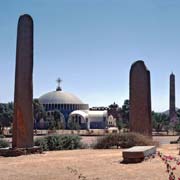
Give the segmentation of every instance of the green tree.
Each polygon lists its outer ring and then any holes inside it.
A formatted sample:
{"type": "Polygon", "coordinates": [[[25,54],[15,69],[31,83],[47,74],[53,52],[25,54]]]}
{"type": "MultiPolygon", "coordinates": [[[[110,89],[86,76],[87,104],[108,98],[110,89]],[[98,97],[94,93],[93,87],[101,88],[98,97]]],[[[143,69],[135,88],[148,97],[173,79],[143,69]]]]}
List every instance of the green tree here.
{"type": "Polygon", "coordinates": [[[13,112],[14,106],[12,102],[10,103],[6,103],[8,104],[1,103],[0,106],[0,134],[4,133],[3,132],[4,127],[10,127],[12,125],[13,117],[13,112]]]}
{"type": "Polygon", "coordinates": [[[55,122],[54,126],[55,124],[55,129],[64,129],[65,127],[65,121],[64,117],[60,111],[59,110],[55,110],[54,113],[54,124],[55,122]]]}
{"type": "Polygon", "coordinates": [[[116,124],[119,131],[124,128],[126,127],[126,123],[125,125],[121,120],[116,120],[116,124]]]}
{"type": "Polygon", "coordinates": [[[157,113],[153,111],[152,112],[152,124],[154,129],[158,132],[162,131],[163,129],[167,131],[167,134],[170,128],[169,119],[168,115],[161,113],[157,113]]]}
{"type": "Polygon", "coordinates": [[[180,122],[180,110],[179,108],[176,112],[179,122],[180,122]]]}
{"type": "Polygon", "coordinates": [[[68,125],[69,129],[74,130],[80,130],[81,128],[78,122],[75,120],[71,118],[69,118],[68,123],[68,125]]]}
{"type": "Polygon", "coordinates": [[[37,127],[38,122],[39,124],[40,119],[42,119],[46,120],[46,113],[43,106],[40,104],[38,99],[34,99],[33,102],[33,112],[34,122],[35,130],[37,127]]]}
{"type": "Polygon", "coordinates": [[[176,123],[175,130],[176,132],[180,133],[180,123],[178,123],[177,125],[176,123]]]}
{"type": "Polygon", "coordinates": [[[122,104],[121,112],[124,126],[127,128],[129,128],[129,116],[130,106],[130,102],[127,98],[124,102],[123,106],[122,104]]]}
{"type": "Polygon", "coordinates": [[[65,119],[62,113],[57,109],[55,110],[52,112],[51,111],[51,116],[50,114],[47,119],[48,121],[49,126],[48,124],[48,126],[50,130],[65,129],[65,119]]]}

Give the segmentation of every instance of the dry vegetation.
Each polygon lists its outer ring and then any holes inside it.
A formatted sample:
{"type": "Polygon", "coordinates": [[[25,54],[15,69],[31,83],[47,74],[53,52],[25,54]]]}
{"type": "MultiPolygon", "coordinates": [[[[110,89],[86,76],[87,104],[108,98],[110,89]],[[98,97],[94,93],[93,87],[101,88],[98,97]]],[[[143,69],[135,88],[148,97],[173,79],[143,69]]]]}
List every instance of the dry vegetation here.
{"type": "MultiPolygon", "coordinates": [[[[47,152],[43,154],[24,156],[9,158],[0,157],[0,179],[3,180],[11,180],[9,179],[18,180],[76,180],[80,179],[93,180],[146,180],[168,180],[168,174],[165,172],[166,170],[165,166],[159,158],[151,159],[138,164],[121,164],[120,161],[122,161],[122,150],[118,149],[114,149],[112,150],[81,150],[63,151],[59,151],[47,152]]],[[[158,149],[165,154],[170,154],[174,156],[178,156],[177,145],[165,145],[158,149]]],[[[180,176],[180,169],[177,169],[175,174],[180,176]]]]}
{"type": "Polygon", "coordinates": [[[130,132],[128,133],[123,133],[113,134],[109,134],[98,139],[96,143],[94,144],[94,148],[97,149],[109,149],[113,147],[129,148],[135,146],[145,146],[150,145],[154,145],[158,144],[154,142],[150,138],[143,135],[136,133],[130,132]]]}

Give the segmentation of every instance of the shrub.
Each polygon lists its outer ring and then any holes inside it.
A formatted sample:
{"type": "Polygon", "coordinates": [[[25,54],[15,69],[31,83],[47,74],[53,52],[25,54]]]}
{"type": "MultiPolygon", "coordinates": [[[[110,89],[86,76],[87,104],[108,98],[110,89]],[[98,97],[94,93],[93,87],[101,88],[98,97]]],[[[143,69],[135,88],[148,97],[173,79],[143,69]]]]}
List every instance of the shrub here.
{"type": "Polygon", "coordinates": [[[36,146],[40,146],[43,150],[69,150],[82,148],[82,143],[80,142],[81,138],[79,136],[75,135],[49,135],[51,136],[47,136],[42,138],[36,139],[35,144],[36,146]]]}
{"type": "Polygon", "coordinates": [[[179,133],[180,133],[180,124],[177,124],[175,127],[175,131],[179,133]]]}
{"type": "Polygon", "coordinates": [[[129,148],[133,146],[153,145],[155,144],[151,139],[147,137],[137,133],[134,133],[130,132],[130,133],[112,134],[107,135],[97,140],[97,142],[94,146],[95,149],[108,149],[113,147],[114,146],[124,148],[129,148]]]}
{"type": "Polygon", "coordinates": [[[61,136],[62,148],[66,150],[67,149],[68,150],[69,148],[69,150],[73,149],[77,149],[82,147],[82,145],[80,141],[81,140],[80,136],[69,136],[65,135],[67,136],[63,135],[65,136],[61,136]]]}
{"type": "Polygon", "coordinates": [[[9,147],[9,143],[3,139],[0,139],[0,148],[4,148],[9,147]]]}
{"type": "Polygon", "coordinates": [[[118,145],[119,143],[119,136],[120,138],[119,134],[107,134],[109,135],[105,135],[104,137],[98,139],[96,143],[94,144],[94,148],[97,149],[108,149],[112,147],[113,146],[120,146],[118,145]]]}
{"type": "Polygon", "coordinates": [[[0,134],[0,138],[4,138],[5,136],[2,134],[0,134]]]}
{"type": "Polygon", "coordinates": [[[48,149],[47,143],[47,139],[45,138],[37,138],[35,141],[35,146],[40,146],[42,150],[47,151],[48,149]]]}
{"type": "Polygon", "coordinates": [[[140,134],[136,133],[126,133],[121,135],[121,140],[120,147],[123,148],[128,148],[134,146],[144,146],[151,145],[155,145],[155,142],[151,141],[153,140],[151,139],[150,138],[140,134]]]}

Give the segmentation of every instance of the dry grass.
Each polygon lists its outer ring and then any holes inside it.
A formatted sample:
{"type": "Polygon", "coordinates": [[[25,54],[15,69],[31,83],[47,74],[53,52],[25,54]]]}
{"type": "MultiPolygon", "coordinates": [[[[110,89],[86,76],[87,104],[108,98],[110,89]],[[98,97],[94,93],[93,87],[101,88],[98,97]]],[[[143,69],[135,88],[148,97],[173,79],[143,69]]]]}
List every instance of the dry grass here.
{"type": "MultiPolygon", "coordinates": [[[[25,156],[4,158],[5,157],[0,157],[0,180],[35,180],[76,180],[80,179],[89,180],[154,180],[168,180],[168,176],[165,171],[165,166],[158,157],[138,164],[120,164],[120,161],[122,161],[122,155],[121,150],[113,149],[115,150],[84,150],[62,151],[46,152],[45,154],[41,154],[25,156]]],[[[165,145],[161,148],[158,148],[165,154],[170,154],[176,156],[178,152],[176,145],[165,145]]],[[[180,177],[180,169],[177,169],[176,172],[180,177]]]]}

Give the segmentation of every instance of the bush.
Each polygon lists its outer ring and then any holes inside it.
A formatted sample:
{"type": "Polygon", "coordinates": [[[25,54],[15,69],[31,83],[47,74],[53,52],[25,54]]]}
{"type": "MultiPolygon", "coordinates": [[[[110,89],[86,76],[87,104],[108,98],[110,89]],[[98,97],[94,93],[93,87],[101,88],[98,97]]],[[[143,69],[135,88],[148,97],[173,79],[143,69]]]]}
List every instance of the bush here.
{"type": "Polygon", "coordinates": [[[48,149],[47,143],[47,139],[45,138],[37,138],[35,141],[35,146],[40,146],[42,150],[47,151],[48,149]]]}
{"type": "Polygon", "coordinates": [[[108,149],[113,147],[114,146],[124,148],[129,148],[134,146],[153,145],[155,144],[151,139],[147,137],[137,133],[134,133],[130,132],[130,133],[112,134],[107,135],[97,140],[97,142],[94,146],[95,149],[108,149]]]}
{"type": "Polygon", "coordinates": [[[0,134],[0,138],[4,138],[5,136],[2,134],[0,134]]]}
{"type": "Polygon", "coordinates": [[[44,138],[39,138],[35,140],[35,144],[36,146],[40,146],[42,149],[46,151],[47,150],[69,150],[82,148],[82,143],[80,142],[81,138],[79,136],[75,135],[49,135],[51,136],[42,137],[44,138]]]}
{"type": "Polygon", "coordinates": [[[6,141],[2,139],[0,139],[0,148],[4,148],[9,147],[9,143],[6,141]]]}
{"type": "Polygon", "coordinates": [[[155,145],[155,142],[151,141],[153,140],[151,139],[150,138],[140,134],[136,133],[124,133],[126,134],[122,134],[121,138],[122,136],[121,142],[120,144],[121,148],[128,148],[134,146],[142,146],[155,145]]]}
{"type": "Polygon", "coordinates": [[[180,133],[180,124],[177,124],[175,127],[175,131],[179,133],[180,133]]]}

